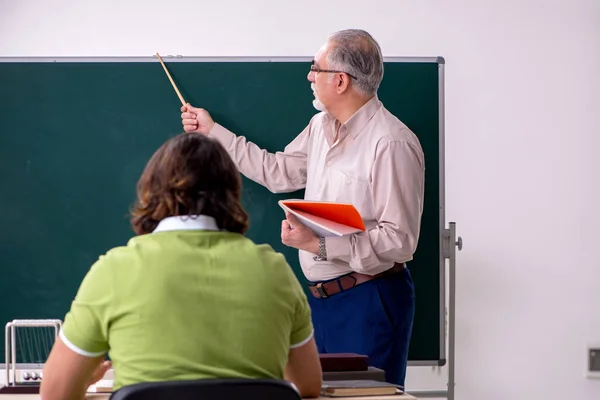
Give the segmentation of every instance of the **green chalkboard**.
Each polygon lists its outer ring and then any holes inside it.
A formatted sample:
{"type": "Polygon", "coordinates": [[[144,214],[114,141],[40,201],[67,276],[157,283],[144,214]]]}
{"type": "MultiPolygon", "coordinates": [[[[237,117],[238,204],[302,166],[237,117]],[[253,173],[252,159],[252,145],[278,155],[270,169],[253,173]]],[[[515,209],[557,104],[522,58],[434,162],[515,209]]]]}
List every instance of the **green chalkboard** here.
{"type": "MultiPolygon", "coordinates": [[[[112,247],[124,244],[133,234],[126,215],[135,198],[135,184],[148,158],[167,138],[181,132],[180,103],[159,63],[150,59],[14,60],[0,62],[0,292],[2,296],[0,319],[2,324],[14,319],[51,318],[63,319],[84,275],[98,257],[112,247]]],[[[411,128],[419,138],[425,152],[426,170],[425,202],[421,235],[414,261],[409,263],[416,287],[416,315],[409,357],[413,364],[444,363],[442,341],[443,333],[443,260],[440,250],[441,230],[444,226],[443,179],[441,115],[443,63],[437,60],[391,59],[386,61],[384,79],[378,94],[385,106],[411,128]]],[[[184,59],[166,63],[185,99],[210,111],[214,119],[233,131],[271,151],[281,150],[304,128],[315,111],[311,104],[312,94],[306,77],[311,60],[259,59],[254,60],[184,59]]],[[[280,244],[280,224],[283,214],[277,204],[278,199],[303,196],[302,192],[276,195],[244,177],[243,203],[251,217],[248,236],[257,242],[266,243],[285,254],[297,275],[302,280],[296,251],[280,244]]]]}

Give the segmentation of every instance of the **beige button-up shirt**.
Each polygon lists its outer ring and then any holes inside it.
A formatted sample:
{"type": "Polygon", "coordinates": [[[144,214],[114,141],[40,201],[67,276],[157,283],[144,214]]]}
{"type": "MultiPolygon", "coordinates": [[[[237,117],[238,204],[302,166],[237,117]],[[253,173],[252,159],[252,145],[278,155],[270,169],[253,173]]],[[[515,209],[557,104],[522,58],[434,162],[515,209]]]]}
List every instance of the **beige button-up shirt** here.
{"type": "Polygon", "coordinates": [[[305,188],[305,200],[343,202],[353,204],[363,218],[367,231],[349,236],[326,238],[327,261],[315,261],[311,253],[299,250],[300,266],[309,281],[327,280],[353,271],[373,275],[389,269],[395,264],[411,260],[418,242],[424,195],[424,155],[417,137],[374,96],[345,123],[341,124],[329,114],[321,112],[314,116],[307,127],[281,152],[269,153],[243,137],[235,135],[217,123],[209,133],[225,147],[243,174],[275,193],[288,192],[305,188]],[[339,138],[334,143],[337,129],[339,138]]]}

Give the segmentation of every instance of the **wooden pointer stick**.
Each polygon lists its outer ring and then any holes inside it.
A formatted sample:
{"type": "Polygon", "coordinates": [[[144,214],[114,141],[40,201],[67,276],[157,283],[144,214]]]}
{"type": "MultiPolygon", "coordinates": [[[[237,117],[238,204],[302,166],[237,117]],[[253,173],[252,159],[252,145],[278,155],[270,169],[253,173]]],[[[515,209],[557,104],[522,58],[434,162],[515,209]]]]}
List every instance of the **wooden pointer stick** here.
{"type": "Polygon", "coordinates": [[[166,74],[178,96],[183,106],[186,106],[186,102],[185,102],[183,97],[180,92],[172,78],[161,57],[157,52],[156,54],[166,74]]]}

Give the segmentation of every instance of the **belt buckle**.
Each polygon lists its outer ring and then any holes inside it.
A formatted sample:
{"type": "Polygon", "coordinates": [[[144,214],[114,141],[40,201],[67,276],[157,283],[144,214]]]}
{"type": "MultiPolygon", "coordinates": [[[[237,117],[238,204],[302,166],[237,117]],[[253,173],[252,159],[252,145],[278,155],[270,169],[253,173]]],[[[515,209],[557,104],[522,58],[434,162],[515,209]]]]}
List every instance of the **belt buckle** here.
{"type": "Polygon", "coordinates": [[[317,291],[321,297],[321,298],[325,298],[329,297],[324,287],[322,282],[320,282],[315,286],[317,291]]]}

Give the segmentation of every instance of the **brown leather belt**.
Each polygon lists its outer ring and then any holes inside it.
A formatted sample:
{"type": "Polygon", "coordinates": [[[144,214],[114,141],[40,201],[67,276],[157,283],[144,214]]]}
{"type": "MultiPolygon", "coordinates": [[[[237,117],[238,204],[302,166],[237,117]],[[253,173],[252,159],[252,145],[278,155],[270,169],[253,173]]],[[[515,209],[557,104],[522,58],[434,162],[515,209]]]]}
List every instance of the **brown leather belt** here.
{"type": "Polygon", "coordinates": [[[391,275],[404,271],[405,267],[405,263],[396,263],[392,268],[375,275],[368,275],[354,272],[329,281],[316,283],[317,284],[309,284],[309,290],[314,297],[319,298],[326,298],[354,287],[368,281],[391,275]]]}

